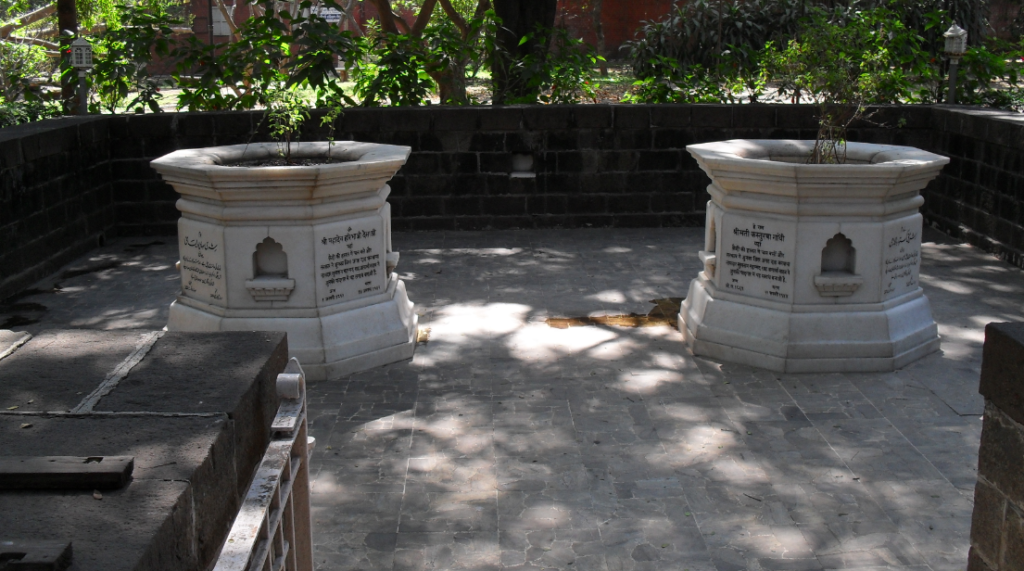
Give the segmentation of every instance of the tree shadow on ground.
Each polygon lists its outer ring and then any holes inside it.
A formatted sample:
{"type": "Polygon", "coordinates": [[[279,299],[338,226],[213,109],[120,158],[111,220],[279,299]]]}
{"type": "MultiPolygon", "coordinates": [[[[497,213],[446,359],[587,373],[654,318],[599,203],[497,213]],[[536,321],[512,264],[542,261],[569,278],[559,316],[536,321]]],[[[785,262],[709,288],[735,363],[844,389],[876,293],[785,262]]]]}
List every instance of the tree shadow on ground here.
{"type": "Polygon", "coordinates": [[[975,393],[980,351],[978,313],[994,320],[1022,320],[1021,310],[1011,302],[1024,286],[1019,272],[965,245],[927,245],[922,279],[944,337],[943,351],[893,374],[788,375],[692,358],[672,328],[631,329],[602,325],[556,330],[543,323],[549,316],[635,311],[650,298],[680,296],[697,270],[700,231],[494,233],[466,236],[410,234],[402,238],[431,242],[403,250],[403,276],[433,333],[413,361],[314,386],[315,433],[327,434],[328,448],[314,461],[318,559],[322,568],[544,568],[713,569],[928,565],[938,569],[965,564],[980,423],[962,395],[975,393]]]}

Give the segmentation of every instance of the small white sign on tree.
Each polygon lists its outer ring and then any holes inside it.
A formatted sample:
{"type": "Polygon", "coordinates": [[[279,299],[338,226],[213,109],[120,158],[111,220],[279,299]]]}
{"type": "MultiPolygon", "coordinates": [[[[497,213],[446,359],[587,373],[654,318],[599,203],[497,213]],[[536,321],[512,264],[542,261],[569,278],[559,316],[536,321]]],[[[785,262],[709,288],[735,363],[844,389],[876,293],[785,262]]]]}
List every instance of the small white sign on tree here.
{"type": "Polygon", "coordinates": [[[321,7],[318,11],[318,15],[322,18],[331,23],[339,23],[341,19],[341,12],[335,8],[325,7],[321,7]]]}

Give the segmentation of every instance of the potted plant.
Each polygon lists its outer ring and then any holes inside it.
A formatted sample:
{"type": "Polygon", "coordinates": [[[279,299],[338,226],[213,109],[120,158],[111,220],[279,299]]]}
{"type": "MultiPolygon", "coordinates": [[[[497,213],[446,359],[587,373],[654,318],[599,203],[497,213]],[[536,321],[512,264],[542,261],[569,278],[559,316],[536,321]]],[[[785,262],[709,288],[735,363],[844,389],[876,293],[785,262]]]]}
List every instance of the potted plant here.
{"type": "Polygon", "coordinates": [[[846,129],[865,114],[864,104],[902,78],[881,63],[883,48],[899,34],[889,35],[881,19],[883,11],[873,11],[844,31],[813,20],[811,31],[768,58],[788,75],[791,87],[811,96],[819,107],[819,129],[816,141],[737,140],[688,146],[688,150],[710,178],[705,247],[699,254],[705,267],[691,284],[679,315],[679,326],[694,354],[785,372],[889,371],[939,349],[937,328],[919,282],[922,224],[920,191],[950,160],[910,147],[847,142],[846,129]]]}

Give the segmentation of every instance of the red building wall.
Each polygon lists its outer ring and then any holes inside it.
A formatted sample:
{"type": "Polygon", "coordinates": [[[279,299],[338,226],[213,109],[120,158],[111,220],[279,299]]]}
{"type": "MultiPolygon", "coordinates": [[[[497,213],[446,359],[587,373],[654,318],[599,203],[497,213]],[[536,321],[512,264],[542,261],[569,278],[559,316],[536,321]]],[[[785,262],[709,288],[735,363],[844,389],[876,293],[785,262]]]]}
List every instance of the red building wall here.
{"type": "MultiPolygon", "coordinates": [[[[601,20],[605,38],[605,49],[603,54],[606,58],[613,59],[624,57],[626,52],[619,50],[623,43],[634,38],[635,33],[644,21],[659,20],[669,13],[673,4],[672,0],[603,0],[601,20]]],[[[591,45],[597,46],[596,28],[591,4],[593,0],[559,0],[556,25],[565,25],[575,37],[579,37],[591,45]]]]}
{"type": "MultiPolygon", "coordinates": [[[[660,19],[668,13],[672,5],[672,0],[604,0],[601,19],[605,37],[605,57],[619,58],[619,47],[624,42],[633,38],[642,21],[660,19]]],[[[559,0],[556,24],[568,27],[574,36],[583,38],[586,42],[596,46],[597,40],[591,0],[559,0]]],[[[193,29],[197,37],[203,41],[208,41],[210,37],[209,10],[211,0],[192,0],[193,29]]],[[[362,24],[377,17],[377,11],[371,3],[364,0],[353,5],[354,17],[362,24]]],[[[248,7],[240,0],[236,0],[239,6],[234,15],[235,22],[240,23],[249,16],[248,7]]],[[[227,37],[215,36],[214,42],[226,41],[227,37]]],[[[406,19],[411,23],[415,15],[407,14],[406,19]]]]}

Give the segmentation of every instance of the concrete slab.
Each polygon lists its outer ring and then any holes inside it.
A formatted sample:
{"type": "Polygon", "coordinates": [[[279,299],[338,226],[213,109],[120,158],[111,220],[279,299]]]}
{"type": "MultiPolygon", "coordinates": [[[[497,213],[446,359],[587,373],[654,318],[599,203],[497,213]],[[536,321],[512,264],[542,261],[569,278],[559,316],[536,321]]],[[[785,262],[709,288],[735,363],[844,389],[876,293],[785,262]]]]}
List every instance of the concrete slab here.
{"type": "Polygon", "coordinates": [[[190,543],[189,529],[215,533],[224,518],[215,516],[219,509],[195,514],[195,503],[212,505],[211,498],[227,503],[237,495],[233,462],[226,444],[227,458],[221,458],[219,475],[212,468],[211,449],[230,438],[227,416],[179,418],[73,418],[37,415],[0,416],[0,449],[11,455],[135,456],[134,480],[122,490],[103,491],[101,499],[95,499],[92,491],[0,492],[0,507],[5,537],[68,540],[73,541],[74,561],[81,569],[171,569],[170,562],[181,562],[181,568],[196,568],[200,552],[211,548],[190,543]]]}
{"type": "Polygon", "coordinates": [[[0,527],[5,538],[72,540],[76,569],[205,569],[216,554],[268,442],[270,425],[277,407],[275,380],[287,361],[286,337],[281,333],[241,332],[217,335],[169,333],[156,341],[144,358],[91,409],[79,409],[78,405],[125,364],[143,340],[153,338],[153,332],[128,331],[44,330],[0,362],[0,403],[14,402],[0,411],[0,452],[15,456],[135,456],[134,476],[127,487],[93,496],[92,491],[0,492],[0,527]]]}
{"type": "Polygon", "coordinates": [[[30,339],[31,335],[27,333],[0,329],[0,358],[6,356],[22,345],[30,339]]]}
{"type": "Polygon", "coordinates": [[[260,401],[272,417],[277,411],[277,398],[274,389],[277,374],[287,364],[280,353],[284,346],[284,334],[271,332],[187,333],[166,332],[154,345],[145,357],[111,393],[103,397],[94,408],[98,411],[124,412],[235,413],[260,401]],[[255,387],[270,391],[263,395],[247,395],[255,387]]]}
{"type": "Polygon", "coordinates": [[[190,487],[186,481],[138,480],[122,490],[104,492],[100,500],[95,499],[92,492],[79,491],[54,494],[0,494],[0,508],[4,512],[5,537],[33,539],[46,538],[72,541],[74,569],[197,569],[198,561],[195,544],[170,541],[153,545],[153,536],[194,536],[194,521],[192,517],[190,487]]]}
{"type": "Polygon", "coordinates": [[[70,411],[97,387],[118,364],[131,354],[146,332],[131,331],[49,330],[41,332],[0,361],[0,410],[37,411],[70,411]]]}

